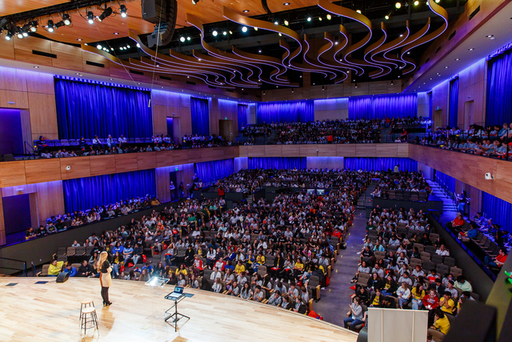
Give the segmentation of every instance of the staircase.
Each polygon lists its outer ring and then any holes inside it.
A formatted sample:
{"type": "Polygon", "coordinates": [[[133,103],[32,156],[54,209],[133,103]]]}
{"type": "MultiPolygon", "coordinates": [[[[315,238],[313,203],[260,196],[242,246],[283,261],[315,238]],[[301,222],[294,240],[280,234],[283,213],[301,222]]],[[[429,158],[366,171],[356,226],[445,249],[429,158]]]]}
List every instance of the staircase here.
{"type": "Polygon", "coordinates": [[[372,201],[371,194],[375,189],[377,185],[377,182],[371,182],[373,183],[369,184],[365,192],[358,199],[358,201],[356,207],[358,209],[366,209],[367,206],[372,206],[372,201]]]}
{"type": "Polygon", "coordinates": [[[432,193],[436,196],[443,200],[443,211],[446,212],[453,212],[451,213],[457,212],[457,205],[455,201],[449,196],[447,195],[446,191],[435,182],[430,180],[427,180],[427,181],[432,189],[432,193]]]}

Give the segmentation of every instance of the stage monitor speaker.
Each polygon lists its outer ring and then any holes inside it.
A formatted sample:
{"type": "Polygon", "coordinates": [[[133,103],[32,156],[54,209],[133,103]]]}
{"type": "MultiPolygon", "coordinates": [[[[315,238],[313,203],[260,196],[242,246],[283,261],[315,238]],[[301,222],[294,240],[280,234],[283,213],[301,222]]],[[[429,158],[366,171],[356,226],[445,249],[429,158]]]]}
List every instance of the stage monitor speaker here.
{"type": "Polygon", "coordinates": [[[65,272],[60,272],[56,279],[56,282],[59,283],[63,283],[67,281],[69,277],[69,273],[65,272]]]}
{"type": "Polygon", "coordinates": [[[367,342],[368,340],[368,329],[366,326],[359,331],[359,334],[356,342],[367,342]]]}
{"type": "Polygon", "coordinates": [[[143,19],[156,25],[153,32],[147,36],[148,47],[154,47],[155,45],[164,46],[170,43],[174,34],[177,15],[177,0],[141,0],[142,17],[143,19]]]}
{"type": "Polygon", "coordinates": [[[459,315],[451,321],[450,329],[442,342],[496,342],[496,308],[474,301],[465,300],[459,315]]]}

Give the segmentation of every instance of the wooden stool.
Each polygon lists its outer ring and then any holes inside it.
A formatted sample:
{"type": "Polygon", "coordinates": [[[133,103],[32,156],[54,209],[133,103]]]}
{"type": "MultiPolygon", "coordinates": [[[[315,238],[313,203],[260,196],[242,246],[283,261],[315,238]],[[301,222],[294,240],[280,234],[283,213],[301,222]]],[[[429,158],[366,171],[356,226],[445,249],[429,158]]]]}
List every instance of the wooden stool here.
{"type": "Polygon", "coordinates": [[[83,330],[86,335],[87,325],[92,323],[92,327],[94,327],[94,329],[98,329],[96,310],[93,306],[89,306],[84,308],[81,312],[80,321],[81,330],[83,330]]]}
{"type": "Polygon", "coordinates": [[[82,300],[81,303],[80,313],[79,320],[81,320],[82,314],[83,309],[89,307],[95,307],[94,302],[93,300],[89,299],[85,300],[82,300]]]}

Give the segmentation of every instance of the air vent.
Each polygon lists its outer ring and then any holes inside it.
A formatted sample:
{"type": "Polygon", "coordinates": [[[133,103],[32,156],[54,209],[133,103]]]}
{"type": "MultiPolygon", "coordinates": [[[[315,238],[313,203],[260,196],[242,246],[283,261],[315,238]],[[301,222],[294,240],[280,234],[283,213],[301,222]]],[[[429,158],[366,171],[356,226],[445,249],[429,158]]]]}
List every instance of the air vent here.
{"type": "Polygon", "coordinates": [[[163,80],[172,81],[172,78],[167,76],[164,76],[160,75],[159,78],[163,80]]]}
{"type": "Polygon", "coordinates": [[[48,57],[56,59],[57,57],[57,55],[55,54],[48,53],[41,51],[36,50],[32,50],[32,54],[41,56],[48,57]]]}
{"type": "Polygon", "coordinates": [[[216,87],[212,86],[209,85],[208,88],[213,89],[218,89],[216,87]]]}
{"type": "Polygon", "coordinates": [[[234,91],[235,90],[229,89],[224,89],[227,91],[233,93],[234,91]]]}
{"type": "Polygon", "coordinates": [[[469,16],[469,20],[471,20],[478,12],[479,14],[480,9],[480,6],[478,6],[469,16]]]}
{"type": "Polygon", "coordinates": [[[449,37],[448,40],[450,40],[455,36],[456,32],[456,30],[452,32],[449,37]]]}
{"type": "Polygon", "coordinates": [[[196,85],[196,82],[186,81],[187,84],[192,85],[196,85]]]}
{"type": "Polygon", "coordinates": [[[132,70],[130,68],[129,72],[133,74],[142,75],[143,77],[144,73],[140,71],[132,70]]]}
{"type": "Polygon", "coordinates": [[[436,50],[435,52],[436,54],[440,51],[441,47],[440,45],[436,50]]]}
{"type": "Polygon", "coordinates": [[[89,65],[90,65],[103,68],[105,67],[104,64],[100,63],[98,63],[90,61],[86,61],[86,64],[89,65]]]}

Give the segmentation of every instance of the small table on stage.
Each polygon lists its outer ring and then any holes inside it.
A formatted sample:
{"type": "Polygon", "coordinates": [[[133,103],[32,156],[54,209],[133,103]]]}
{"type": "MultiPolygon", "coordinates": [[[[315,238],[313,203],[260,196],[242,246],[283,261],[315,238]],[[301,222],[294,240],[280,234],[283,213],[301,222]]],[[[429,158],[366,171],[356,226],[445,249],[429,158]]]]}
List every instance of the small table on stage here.
{"type": "Polygon", "coordinates": [[[178,303],[182,301],[185,297],[184,293],[179,296],[173,296],[173,292],[170,293],[164,297],[165,299],[173,301],[174,303],[170,308],[165,311],[166,314],[171,314],[165,318],[165,322],[167,322],[172,319],[173,325],[174,323],[175,333],[177,330],[177,324],[180,319],[185,318],[190,319],[190,317],[182,314],[178,312],[178,303]]]}

